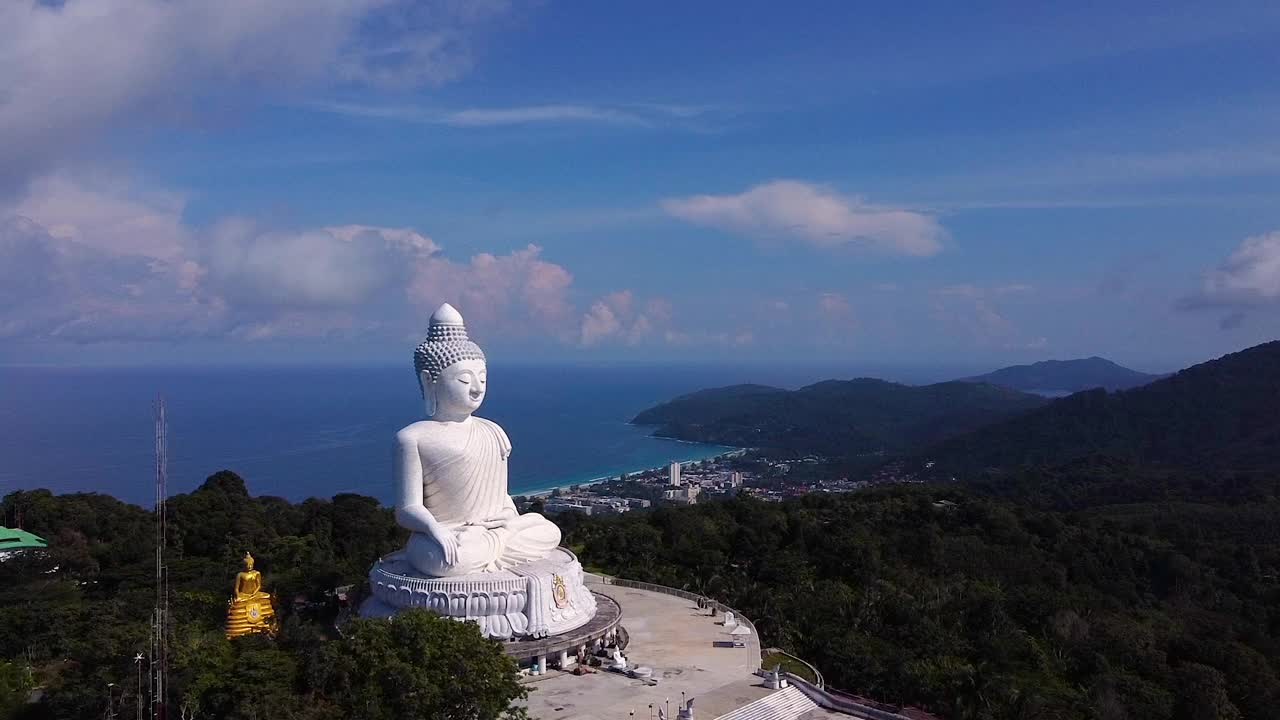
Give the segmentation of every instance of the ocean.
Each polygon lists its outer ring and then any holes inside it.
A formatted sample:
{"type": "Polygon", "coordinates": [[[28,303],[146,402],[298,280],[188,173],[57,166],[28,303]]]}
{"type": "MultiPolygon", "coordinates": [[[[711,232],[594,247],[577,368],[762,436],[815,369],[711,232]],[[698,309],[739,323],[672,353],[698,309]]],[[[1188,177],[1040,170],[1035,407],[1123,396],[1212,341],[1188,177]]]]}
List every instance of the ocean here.
{"type": "MultiPolygon", "coordinates": [[[[412,370],[387,367],[54,368],[0,367],[0,492],[41,487],[60,493],[93,490],[147,506],[153,501],[154,453],[153,399],[163,394],[168,414],[169,486],[172,493],[191,491],[216,470],[229,469],[243,476],[253,494],[280,496],[294,500],[354,491],[390,501],[394,431],[424,415],[412,370]]],[[[508,488],[512,494],[528,493],[668,463],[712,457],[724,448],[652,438],[651,429],[632,426],[626,422],[642,409],[685,392],[721,383],[723,374],[707,368],[573,367],[495,367],[490,368],[489,395],[478,414],[502,424],[513,441],[508,488]]]]}
{"type": "MultiPolygon", "coordinates": [[[[57,493],[91,491],[150,506],[154,496],[154,397],[163,395],[167,406],[170,493],[188,492],[219,469],[240,473],[252,494],[281,496],[293,500],[353,492],[391,501],[392,441],[397,429],[424,416],[413,370],[397,367],[223,367],[203,368],[106,368],[0,367],[0,495],[16,489],[47,488],[57,493]]],[[[645,408],[687,392],[745,381],[786,386],[855,374],[838,368],[779,369],[702,366],[508,366],[490,363],[488,396],[478,414],[502,424],[513,442],[508,490],[517,495],[718,454],[725,448],[653,438],[650,429],[628,425],[629,419],[645,408]]],[[[920,377],[929,381],[942,371],[920,377]]]]}

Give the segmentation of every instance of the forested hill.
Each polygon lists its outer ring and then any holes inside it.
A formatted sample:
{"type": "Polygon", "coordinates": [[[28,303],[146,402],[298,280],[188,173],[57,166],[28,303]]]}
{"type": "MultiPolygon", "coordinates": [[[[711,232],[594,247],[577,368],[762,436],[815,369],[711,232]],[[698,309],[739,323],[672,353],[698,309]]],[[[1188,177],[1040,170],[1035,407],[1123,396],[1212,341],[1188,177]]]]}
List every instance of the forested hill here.
{"type": "Polygon", "coordinates": [[[993,384],[1026,392],[1064,394],[1097,388],[1115,391],[1143,386],[1161,378],[1163,376],[1144,373],[1124,367],[1104,358],[1095,357],[1081,359],[1044,361],[1026,365],[1011,366],[978,376],[963,379],[967,382],[977,382],[993,384]]]}
{"type": "Polygon", "coordinates": [[[990,484],[889,485],[855,493],[817,493],[775,504],[740,499],[610,517],[563,514],[565,539],[589,568],[707,594],[738,609],[753,620],[763,642],[785,648],[819,666],[830,686],[901,704],[917,704],[950,719],[1272,720],[1280,706],[1280,489],[1272,478],[1222,482],[1200,475],[1155,474],[1121,463],[1015,474],[990,484]]]}
{"type": "MultiPolygon", "coordinates": [[[[170,594],[169,717],[229,720],[298,720],[526,717],[509,706],[526,695],[514,662],[473,623],[459,623],[414,610],[393,622],[352,618],[336,633],[334,624],[346,616],[335,589],[351,584],[358,602],[372,562],[404,544],[407,533],[396,524],[393,511],[372,498],[349,494],[293,504],[280,498],[249,496],[243,478],[220,470],[194,492],[168,498],[166,565],[170,594]],[[223,629],[234,581],[245,551],[252,552],[280,623],[274,638],[253,635],[227,640],[223,629]],[[423,661],[446,656],[449,662],[423,661]]],[[[22,517],[23,527],[49,540],[48,550],[0,561],[0,720],[60,720],[68,718],[132,717],[135,696],[147,696],[146,680],[138,677],[133,655],[149,646],[150,612],[153,603],[155,518],[152,511],[97,493],[55,495],[44,489],[10,492],[0,499],[0,517],[22,517]]]]}
{"type": "Polygon", "coordinates": [[[758,385],[739,385],[696,392],[644,411],[633,420],[634,424],[658,426],[657,434],[680,439],[746,447],[772,448],[841,457],[880,452],[897,453],[921,448],[929,444],[1035,408],[1046,402],[1044,398],[1005,388],[956,381],[924,386],[910,386],[874,379],[864,378],[845,381],[828,380],[793,391],[758,385]]]}
{"type": "Polygon", "coordinates": [[[1090,455],[1106,455],[1142,464],[1217,470],[1247,471],[1280,468],[1280,342],[1271,342],[1201,364],[1143,387],[1114,393],[1096,389],[1063,398],[1011,421],[1006,421],[946,440],[922,454],[920,461],[935,461],[934,470],[969,476],[985,468],[1013,469],[1020,466],[1055,465],[1090,455]]]}

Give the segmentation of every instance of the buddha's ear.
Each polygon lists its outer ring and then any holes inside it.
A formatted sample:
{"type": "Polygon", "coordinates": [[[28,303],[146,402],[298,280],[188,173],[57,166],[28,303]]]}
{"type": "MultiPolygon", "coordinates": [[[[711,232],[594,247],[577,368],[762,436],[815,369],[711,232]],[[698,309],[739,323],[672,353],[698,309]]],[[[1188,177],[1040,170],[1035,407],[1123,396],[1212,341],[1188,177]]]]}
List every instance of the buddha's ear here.
{"type": "Polygon", "coordinates": [[[429,373],[424,370],[420,375],[422,386],[426,415],[428,418],[433,417],[436,411],[436,396],[437,384],[433,382],[429,373]]]}

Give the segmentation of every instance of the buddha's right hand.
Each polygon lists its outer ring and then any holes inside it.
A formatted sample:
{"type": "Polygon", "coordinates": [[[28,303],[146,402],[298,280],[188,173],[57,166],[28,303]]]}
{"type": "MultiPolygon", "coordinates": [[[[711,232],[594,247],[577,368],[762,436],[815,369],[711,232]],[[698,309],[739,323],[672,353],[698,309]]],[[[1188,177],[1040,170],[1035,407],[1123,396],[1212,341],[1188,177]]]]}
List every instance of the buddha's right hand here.
{"type": "Polygon", "coordinates": [[[431,537],[439,547],[442,564],[446,567],[452,567],[456,565],[458,561],[458,540],[456,535],[451,531],[441,528],[438,531],[431,533],[431,537]]]}

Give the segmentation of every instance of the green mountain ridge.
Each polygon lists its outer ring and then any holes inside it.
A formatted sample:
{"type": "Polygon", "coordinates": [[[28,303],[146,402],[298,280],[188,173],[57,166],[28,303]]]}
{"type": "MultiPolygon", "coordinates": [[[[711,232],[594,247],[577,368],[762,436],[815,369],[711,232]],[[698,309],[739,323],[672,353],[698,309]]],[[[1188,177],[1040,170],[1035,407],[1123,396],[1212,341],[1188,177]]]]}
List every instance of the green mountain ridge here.
{"type": "Polygon", "coordinates": [[[761,385],[739,385],[699,391],[673,399],[641,413],[632,420],[633,424],[657,426],[656,435],[687,440],[745,447],[760,447],[844,457],[876,453],[900,453],[921,447],[1043,405],[1045,398],[993,385],[953,381],[923,386],[910,386],[876,379],[861,378],[843,381],[827,380],[792,391],[761,385]]]}
{"type": "Polygon", "coordinates": [[[1140,372],[1127,368],[1101,357],[1095,356],[1087,358],[1066,360],[1048,360],[1025,365],[1010,366],[982,375],[961,379],[966,382],[987,383],[1034,393],[1073,393],[1096,388],[1101,388],[1112,391],[1129,389],[1148,384],[1165,376],[1140,372]]]}
{"type": "Polygon", "coordinates": [[[1142,387],[1110,393],[1099,388],[1056,400],[1024,415],[942,441],[919,456],[920,462],[934,461],[934,471],[967,475],[995,468],[1008,470],[1019,467],[1059,465],[1092,455],[1107,455],[1139,464],[1202,469],[1272,470],[1280,467],[1280,341],[1271,342],[1202,363],[1142,387]]]}

